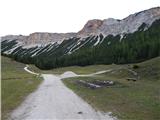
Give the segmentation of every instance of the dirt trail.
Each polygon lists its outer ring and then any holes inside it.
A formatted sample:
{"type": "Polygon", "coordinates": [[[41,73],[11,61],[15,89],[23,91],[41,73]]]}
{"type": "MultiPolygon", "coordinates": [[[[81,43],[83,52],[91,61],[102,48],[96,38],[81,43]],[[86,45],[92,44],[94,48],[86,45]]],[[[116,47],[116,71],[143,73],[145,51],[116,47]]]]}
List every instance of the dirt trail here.
{"type": "Polygon", "coordinates": [[[24,66],[24,70],[30,73],[30,74],[39,75],[41,75],[39,73],[35,73],[35,72],[29,70],[28,68],[29,66],[27,64],[25,68],[24,66]]]}
{"type": "Polygon", "coordinates": [[[74,77],[87,77],[96,75],[101,74],[112,71],[112,69],[108,69],[110,70],[105,70],[96,72],[94,73],[81,75],[78,75],[71,71],[68,71],[64,73],[61,75],[60,76],[61,79],[65,78],[74,77]]]}
{"type": "MultiPolygon", "coordinates": [[[[98,111],[95,111],[89,104],[84,101],[68,88],[64,85],[62,81],[60,76],[57,76],[48,74],[44,74],[42,75],[44,79],[44,80],[36,91],[29,95],[23,103],[15,110],[13,112],[11,115],[11,120],[61,120],[67,119],[69,120],[74,119],[79,119],[102,120],[100,119],[107,120],[111,120],[115,119],[113,118],[106,113],[104,114],[98,111]]],[[[27,71],[29,70],[26,67],[27,71]]]]}

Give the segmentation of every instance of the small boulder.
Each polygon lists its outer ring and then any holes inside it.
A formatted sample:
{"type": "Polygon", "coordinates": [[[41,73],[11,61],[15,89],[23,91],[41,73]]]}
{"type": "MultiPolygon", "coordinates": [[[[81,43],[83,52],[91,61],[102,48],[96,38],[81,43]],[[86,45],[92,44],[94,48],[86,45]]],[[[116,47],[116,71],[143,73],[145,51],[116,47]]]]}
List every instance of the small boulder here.
{"type": "Polygon", "coordinates": [[[78,114],[83,114],[83,112],[79,111],[78,114]]]}

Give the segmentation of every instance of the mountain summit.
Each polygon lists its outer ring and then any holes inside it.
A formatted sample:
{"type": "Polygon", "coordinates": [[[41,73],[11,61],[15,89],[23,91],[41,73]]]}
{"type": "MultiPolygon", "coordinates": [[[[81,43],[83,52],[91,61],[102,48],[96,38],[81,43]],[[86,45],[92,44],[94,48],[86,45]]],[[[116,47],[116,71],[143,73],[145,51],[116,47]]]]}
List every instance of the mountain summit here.
{"type": "Polygon", "coordinates": [[[96,34],[96,35],[101,33],[102,34],[106,36],[110,34],[114,35],[128,33],[132,33],[136,31],[143,23],[147,24],[148,28],[155,20],[160,18],[160,7],[155,7],[157,8],[153,8],[143,11],[130,15],[127,17],[121,20],[119,20],[112,18],[101,20],[89,20],[85,25],[82,30],[80,30],[79,34],[82,35],[89,35],[93,34],[91,35],[96,34]]]}

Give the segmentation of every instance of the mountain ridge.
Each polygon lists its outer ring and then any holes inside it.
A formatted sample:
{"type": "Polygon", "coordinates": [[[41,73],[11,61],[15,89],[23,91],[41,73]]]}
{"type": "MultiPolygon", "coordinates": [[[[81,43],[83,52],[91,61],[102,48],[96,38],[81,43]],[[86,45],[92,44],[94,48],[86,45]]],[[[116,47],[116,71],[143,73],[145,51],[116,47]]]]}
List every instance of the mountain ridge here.
{"type": "Polygon", "coordinates": [[[116,36],[115,35],[121,34],[132,33],[136,31],[143,23],[146,23],[148,28],[155,20],[160,18],[160,7],[155,7],[153,8],[132,14],[125,18],[121,20],[110,18],[102,20],[97,19],[89,20],[79,32],[65,33],[56,33],[38,32],[34,32],[27,36],[21,35],[11,35],[3,36],[1,37],[1,41],[8,39],[13,40],[13,39],[17,39],[23,46],[30,46],[28,45],[35,46],[40,44],[42,45],[54,42],[60,43],[59,44],[63,42],[63,40],[66,40],[73,37],[79,37],[83,38],[87,37],[91,35],[97,35],[102,34],[105,36],[112,35],[116,36]]]}
{"type": "Polygon", "coordinates": [[[97,19],[91,20],[90,20],[85,24],[84,29],[83,27],[81,31],[80,29],[80,34],[96,34],[96,35],[101,33],[102,34],[106,36],[110,34],[115,35],[128,33],[132,33],[136,31],[143,23],[146,23],[149,27],[155,20],[160,18],[160,7],[156,7],[154,8],[153,8],[139,12],[132,14],[125,18],[121,20],[112,18],[110,18],[102,20],[97,19]],[[97,29],[94,29],[95,25],[97,29]],[[93,26],[93,30],[92,28],[91,26],[93,26]]]}

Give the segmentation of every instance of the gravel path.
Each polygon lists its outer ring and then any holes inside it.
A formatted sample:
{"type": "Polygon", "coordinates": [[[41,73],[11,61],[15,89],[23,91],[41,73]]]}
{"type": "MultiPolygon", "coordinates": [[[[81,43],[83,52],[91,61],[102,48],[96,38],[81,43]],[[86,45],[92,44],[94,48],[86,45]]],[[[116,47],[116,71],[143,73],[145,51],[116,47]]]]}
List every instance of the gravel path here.
{"type": "MultiPolygon", "coordinates": [[[[84,101],[68,88],[64,85],[62,81],[60,76],[57,76],[48,74],[44,74],[42,75],[44,79],[44,80],[36,91],[29,95],[26,99],[17,109],[12,112],[11,116],[11,120],[62,120],[66,119],[71,120],[79,119],[84,120],[84,119],[97,120],[111,120],[115,119],[113,118],[106,113],[104,114],[98,111],[95,111],[89,104],[84,101]]],[[[26,67],[25,70],[26,68],[28,72],[28,70],[26,67]]]]}

